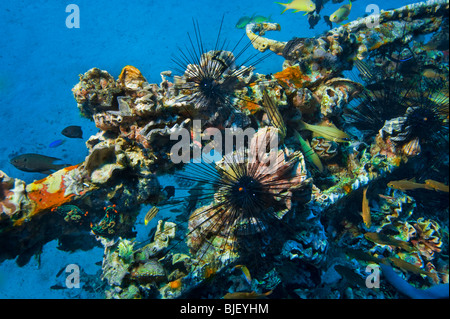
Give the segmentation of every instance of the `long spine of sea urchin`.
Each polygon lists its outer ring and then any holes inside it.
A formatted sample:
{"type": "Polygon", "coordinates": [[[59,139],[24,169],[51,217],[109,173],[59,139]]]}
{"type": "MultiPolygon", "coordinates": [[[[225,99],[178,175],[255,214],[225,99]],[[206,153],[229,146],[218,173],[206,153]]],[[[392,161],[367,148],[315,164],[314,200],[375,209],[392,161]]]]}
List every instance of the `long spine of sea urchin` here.
{"type": "Polygon", "coordinates": [[[198,23],[194,21],[194,37],[188,36],[190,45],[183,50],[179,49],[180,55],[172,60],[177,66],[176,70],[180,73],[184,75],[184,81],[178,84],[178,89],[190,91],[189,95],[179,100],[189,102],[199,109],[206,109],[213,110],[225,106],[233,111],[233,99],[237,97],[234,91],[243,86],[242,79],[250,74],[256,65],[266,59],[270,54],[264,55],[256,59],[257,54],[249,55],[242,64],[237,65],[236,62],[248,49],[253,42],[248,43],[234,55],[233,52],[237,51],[245,35],[245,33],[232,49],[228,52],[226,48],[226,41],[221,42],[220,38],[221,36],[224,18],[222,18],[214,48],[209,51],[205,48],[198,23]],[[243,66],[249,62],[250,66],[243,66]]]}

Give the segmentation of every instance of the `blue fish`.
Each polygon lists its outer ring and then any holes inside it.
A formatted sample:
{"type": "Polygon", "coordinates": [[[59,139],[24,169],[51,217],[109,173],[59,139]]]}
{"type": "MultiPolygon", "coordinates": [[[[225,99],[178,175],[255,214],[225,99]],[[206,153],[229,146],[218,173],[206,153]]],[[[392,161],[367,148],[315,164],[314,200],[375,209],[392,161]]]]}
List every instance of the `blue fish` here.
{"type": "Polygon", "coordinates": [[[59,139],[57,140],[56,140],[52,142],[49,144],[49,148],[55,148],[61,145],[66,141],[64,140],[59,139]]]}
{"type": "Polygon", "coordinates": [[[426,289],[420,289],[415,287],[411,285],[405,280],[399,276],[395,273],[391,266],[380,263],[380,266],[382,269],[383,276],[400,292],[405,295],[413,299],[449,299],[449,284],[442,284],[436,285],[426,289]]]}

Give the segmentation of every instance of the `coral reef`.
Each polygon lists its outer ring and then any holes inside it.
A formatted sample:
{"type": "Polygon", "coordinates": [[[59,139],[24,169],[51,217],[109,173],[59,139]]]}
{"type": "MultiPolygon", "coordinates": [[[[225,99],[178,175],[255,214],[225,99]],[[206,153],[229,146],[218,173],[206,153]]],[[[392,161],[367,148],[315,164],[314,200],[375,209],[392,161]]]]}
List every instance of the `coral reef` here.
{"type": "Polygon", "coordinates": [[[2,211],[0,220],[11,219],[17,219],[16,215],[17,216],[21,214],[22,210],[27,211],[25,210],[30,209],[26,207],[30,205],[29,199],[27,200],[25,188],[26,185],[23,181],[9,177],[4,172],[0,171],[0,189],[1,199],[0,203],[2,211]]]}
{"type": "Polygon", "coordinates": [[[117,103],[115,99],[121,91],[121,88],[117,86],[115,79],[105,71],[103,71],[97,68],[93,68],[83,75],[80,75],[80,81],[72,90],[78,105],[81,115],[89,117],[99,111],[113,108],[117,103]]]}
{"type": "Polygon", "coordinates": [[[106,71],[94,67],[82,75],[72,91],[81,115],[92,120],[100,131],[85,142],[89,153],[83,163],[62,169],[41,180],[28,184],[0,172],[0,245],[4,246],[0,259],[19,257],[18,262],[22,265],[48,241],[81,234],[97,239],[104,247],[102,278],[108,285],[105,295],[109,298],[163,298],[236,296],[282,298],[373,298],[399,297],[399,292],[383,283],[383,289],[369,289],[365,283],[366,267],[371,264],[383,264],[401,271],[401,277],[421,289],[448,282],[448,203],[441,196],[448,187],[412,187],[400,190],[390,186],[389,181],[415,178],[425,183],[431,180],[446,186],[449,182],[448,174],[436,173],[448,170],[448,91],[448,63],[437,44],[423,44],[419,35],[433,34],[431,42],[435,42],[448,24],[448,1],[439,0],[407,6],[350,22],[315,38],[295,38],[285,42],[264,38],[265,32],[281,30],[277,23],[252,23],[247,25],[246,34],[254,47],[261,52],[270,50],[285,58],[282,70],[271,75],[255,74],[253,66],[237,65],[236,59],[241,53],[219,50],[199,50],[197,56],[178,63],[178,75],[173,76],[171,71],[162,72],[160,84],[149,83],[137,68],[126,65],[116,80],[106,71]],[[151,241],[137,242],[134,228],[140,208],[148,204],[158,206],[157,223],[151,241]],[[189,163],[171,161],[174,147],[184,135],[189,139],[183,150],[193,156],[196,150],[215,148],[221,159],[213,162],[189,163]],[[256,132],[239,146],[228,149],[216,140],[218,134],[241,132],[250,128],[256,132]],[[172,191],[159,182],[163,174],[176,176],[172,191]],[[348,79],[343,71],[355,68],[361,73],[359,78],[348,79]],[[190,194],[182,199],[170,197],[187,188],[190,194]],[[158,213],[178,201],[170,216],[158,213]],[[369,27],[375,18],[380,24],[376,27],[369,27]],[[389,111],[376,111],[381,106],[389,111]],[[276,149],[270,148],[276,139],[276,149]]]}
{"type": "Polygon", "coordinates": [[[277,54],[281,54],[283,51],[286,44],[285,43],[269,39],[262,37],[267,31],[277,31],[281,30],[280,24],[275,23],[271,23],[265,22],[260,24],[254,23],[247,24],[246,29],[246,34],[251,41],[255,49],[259,50],[259,51],[263,52],[267,50],[271,50],[277,54]]]}
{"type": "Polygon", "coordinates": [[[105,253],[102,265],[103,273],[102,278],[107,281],[111,288],[106,294],[108,298],[128,299],[133,298],[139,298],[159,295],[159,288],[168,282],[168,278],[166,270],[156,257],[164,249],[168,247],[169,243],[175,236],[176,225],[173,223],[164,223],[160,220],[154,236],[154,241],[141,248],[134,249],[135,243],[136,242],[120,238],[115,243],[113,239],[108,241],[103,238],[101,240],[105,248],[105,253]]]}

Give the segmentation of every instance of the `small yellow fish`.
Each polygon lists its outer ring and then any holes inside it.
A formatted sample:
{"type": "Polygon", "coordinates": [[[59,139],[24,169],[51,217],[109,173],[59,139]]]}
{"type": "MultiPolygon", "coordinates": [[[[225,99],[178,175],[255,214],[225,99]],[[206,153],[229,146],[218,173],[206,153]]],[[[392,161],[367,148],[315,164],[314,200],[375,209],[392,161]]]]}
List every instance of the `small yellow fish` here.
{"type": "Polygon", "coordinates": [[[315,3],[310,0],[293,0],[292,2],[288,3],[284,3],[274,2],[281,5],[285,7],[285,9],[280,13],[283,13],[288,10],[291,9],[295,10],[294,12],[296,13],[300,11],[305,11],[305,15],[309,12],[315,11],[316,7],[315,3]]]}
{"type": "Polygon", "coordinates": [[[447,192],[448,194],[449,190],[449,186],[437,181],[429,179],[425,180],[425,188],[437,191],[447,192]]]}
{"type": "Polygon", "coordinates": [[[394,181],[389,182],[387,185],[388,187],[396,189],[403,191],[407,190],[411,190],[423,188],[427,188],[425,184],[416,183],[414,178],[413,178],[409,180],[406,179],[394,181]]]}
{"type": "Polygon", "coordinates": [[[298,140],[299,140],[301,149],[303,154],[311,163],[315,165],[320,172],[323,172],[324,168],[319,157],[310,146],[301,136],[296,130],[294,130],[294,134],[298,140]]]}
{"type": "Polygon", "coordinates": [[[367,198],[367,187],[365,187],[363,191],[362,207],[362,211],[361,215],[365,224],[367,228],[370,228],[371,226],[371,215],[370,211],[369,202],[367,198]]]}
{"type": "Polygon", "coordinates": [[[280,133],[280,140],[283,141],[286,135],[287,131],[287,130],[280,112],[277,105],[275,103],[272,98],[270,98],[266,90],[264,88],[263,95],[263,103],[268,117],[272,125],[278,129],[280,133]]]}
{"type": "Polygon", "coordinates": [[[272,290],[269,291],[265,293],[256,293],[255,291],[249,292],[242,292],[228,293],[222,297],[224,298],[222,299],[258,299],[263,298],[271,294],[272,292],[272,290]]]}
{"type": "Polygon", "coordinates": [[[340,23],[344,21],[345,20],[347,20],[351,10],[352,6],[352,4],[350,0],[348,5],[343,5],[337,10],[332,14],[330,16],[330,21],[334,22],[335,23],[340,23]]]}
{"type": "Polygon", "coordinates": [[[389,236],[378,233],[372,232],[368,232],[364,234],[365,238],[373,242],[378,244],[399,247],[403,249],[408,252],[410,252],[415,249],[412,246],[406,242],[399,240],[396,239],[389,236]]]}
{"type": "Polygon", "coordinates": [[[444,73],[442,73],[438,70],[431,68],[427,68],[423,70],[422,75],[427,78],[434,79],[440,79],[444,81],[446,80],[446,77],[444,73]]]}
{"type": "Polygon", "coordinates": [[[155,206],[153,206],[146,214],[144,220],[145,227],[155,216],[156,216],[159,211],[159,208],[155,206]]]}
{"type": "Polygon", "coordinates": [[[250,273],[248,269],[245,265],[236,265],[235,268],[240,269],[241,269],[244,275],[245,275],[246,280],[250,285],[251,283],[251,279],[252,281],[250,273]]]}
{"type": "Polygon", "coordinates": [[[387,196],[382,194],[378,194],[379,197],[384,199],[387,200],[391,201],[395,200],[395,197],[391,196],[387,196]]]}
{"type": "Polygon", "coordinates": [[[383,259],[381,259],[371,255],[365,251],[361,249],[359,249],[345,248],[344,250],[347,256],[363,261],[373,263],[379,264],[383,262],[383,259]]]}
{"type": "Polygon", "coordinates": [[[300,121],[300,129],[305,130],[309,130],[326,139],[337,142],[346,142],[350,140],[350,138],[348,134],[336,128],[331,126],[313,125],[300,121]]]}
{"type": "Polygon", "coordinates": [[[423,270],[417,266],[416,266],[401,259],[393,257],[388,257],[388,260],[393,263],[392,264],[401,269],[404,270],[412,272],[416,274],[430,275],[430,272],[423,270]]]}

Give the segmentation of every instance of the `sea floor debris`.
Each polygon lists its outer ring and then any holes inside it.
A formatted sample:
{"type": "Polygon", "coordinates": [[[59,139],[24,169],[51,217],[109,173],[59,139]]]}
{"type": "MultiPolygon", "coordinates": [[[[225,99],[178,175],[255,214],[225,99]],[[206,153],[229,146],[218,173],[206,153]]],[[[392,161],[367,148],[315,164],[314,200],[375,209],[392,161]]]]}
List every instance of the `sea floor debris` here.
{"type": "Polygon", "coordinates": [[[297,38],[284,42],[264,38],[265,32],[280,30],[276,23],[249,23],[245,29],[251,44],[259,51],[270,50],[286,58],[282,70],[272,75],[256,74],[252,67],[236,66],[232,51],[204,50],[195,61],[185,66],[184,74],[172,76],[170,71],[161,72],[161,84],[149,83],[137,68],[125,65],[117,81],[106,71],[94,67],[83,74],[72,90],[81,115],[91,119],[100,131],[85,142],[89,153],[83,163],[62,169],[41,180],[29,184],[0,172],[0,260],[16,258],[22,265],[48,241],[77,233],[81,241],[88,237],[104,247],[101,279],[109,285],[104,294],[108,298],[215,298],[239,296],[245,298],[400,298],[404,296],[394,286],[383,282],[377,290],[367,286],[367,268],[382,264],[393,269],[416,290],[449,283],[448,142],[448,50],[435,43],[441,34],[448,33],[449,1],[434,0],[380,13],[377,17],[379,25],[369,27],[369,17],[350,22],[315,38],[297,38]],[[222,148],[216,136],[253,128],[256,137],[277,131],[276,166],[274,171],[262,161],[250,162],[251,152],[263,153],[268,145],[243,143],[245,151],[222,148]],[[196,164],[173,161],[174,149],[185,131],[188,139],[187,152],[194,155],[206,149],[225,155],[221,161],[196,164]],[[150,219],[158,222],[147,242],[137,242],[134,228],[142,205],[172,208],[172,216],[163,215],[163,209],[154,209],[150,219]],[[178,177],[175,185],[165,185],[160,182],[165,174],[178,177]],[[391,108],[389,113],[367,108],[367,104],[391,108]],[[201,165],[191,176],[182,171],[190,165],[201,165]],[[423,43],[419,35],[433,35],[429,42],[423,43]],[[213,71],[211,77],[202,76],[201,70],[213,71]],[[396,188],[392,181],[402,181],[403,189],[396,188]],[[360,75],[348,78],[348,70],[360,75]],[[365,122],[370,122],[370,130],[364,130],[365,122]],[[393,92],[400,94],[401,100],[394,98],[393,92]],[[188,195],[178,195],[187,189],[188,195]]]}

